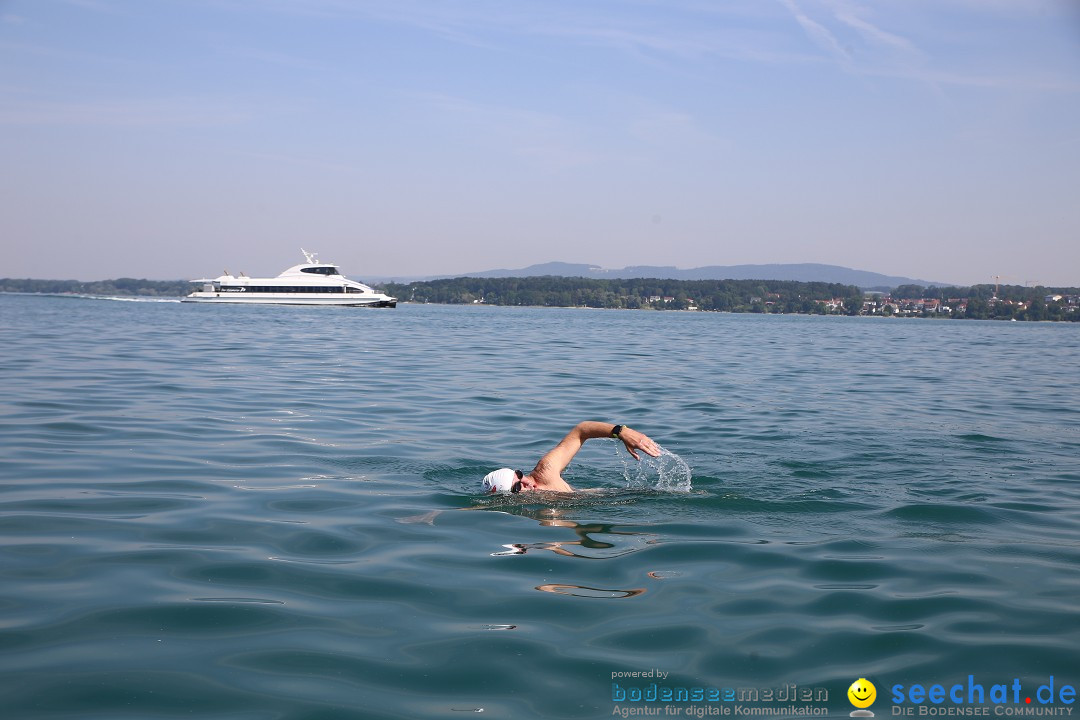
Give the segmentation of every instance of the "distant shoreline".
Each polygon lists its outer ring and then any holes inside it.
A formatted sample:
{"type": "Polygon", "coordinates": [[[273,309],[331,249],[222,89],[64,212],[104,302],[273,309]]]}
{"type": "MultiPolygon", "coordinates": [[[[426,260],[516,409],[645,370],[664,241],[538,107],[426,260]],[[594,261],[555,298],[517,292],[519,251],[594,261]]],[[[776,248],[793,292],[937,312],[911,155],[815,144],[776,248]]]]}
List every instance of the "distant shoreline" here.
{"type": "MultiPolygon", "coordinates": [[[[865,293],[853,286],[787,281],[594,280],[551,276],[535,278],[459,278],[404,284],[387,283],[378,287],[406,304],[421,304],[643,310],[725,312],[744,314],[869,316],[934,319],[984,319],[1010,321],[1080,321],[1080,289],[982,285],[969,288],[946,288],[902,286],[892,293],[865,293]]],[[[0,294],[81,298],[117,298],[153,301],[181,300],[192,287],[189,281],[157,281],[126,279],[94,282],[0,279],[0,294]]]]}
{"type": "Polygon", "coordinates": [[[481,278],[467,277],[410,283],[384,283],[380,289],[404,302],[555,307],[589,307],[594,308],[721,311],[743,313],[841,315],[870,315],[967,319],[1044,320],[1080,321],[1080,289],[982,285],[964,288],[950,287],[899,286],[890,292],[864,292],[858,287],[833,283],[761,280],[689,280],[641,279],[598,280],[577,277],[543,276],[522,278],[481,278]]]}

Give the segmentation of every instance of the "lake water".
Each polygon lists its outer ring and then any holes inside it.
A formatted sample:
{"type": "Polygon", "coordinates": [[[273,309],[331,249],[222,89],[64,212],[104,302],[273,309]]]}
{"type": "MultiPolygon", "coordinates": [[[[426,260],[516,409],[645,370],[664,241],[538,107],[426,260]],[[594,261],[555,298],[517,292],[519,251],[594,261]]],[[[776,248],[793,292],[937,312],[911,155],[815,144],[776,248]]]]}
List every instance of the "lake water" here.
{"type": "Polygon", "coordinates": [[[628,709],[690,718],[745,707],[775,709],[790,685],[827,693],[804,705],[838,717],[853,711],[846,689],[859,677],[877,685],[876,716],[930,705],[893,700],[894,686],[952,684],[1009,685],[1009,704],[983,704],[988,711],[1074,708],[1059,696],[1063,685],[1080,686],[1080,333],[1078,325],[405,305],[394,310],[202,306],[161,302],[0,295],[0,695],[4,718],[507,718],[605,718],[628,709]],[[479,496],[480,477],[503,465],[525,469],[584,418],[627,424],[647,433],[690,466],[687,479],[674,461],[640,467],[610,440],[590,440],[565,475],[571,484],[600,492],[552,498],[479,496]],[[778,689],[769,700],[648,701],[649,688],[778,689]],[[1053,681],[1055,700],[1045,706],[1035,691],[1053,681]]]}

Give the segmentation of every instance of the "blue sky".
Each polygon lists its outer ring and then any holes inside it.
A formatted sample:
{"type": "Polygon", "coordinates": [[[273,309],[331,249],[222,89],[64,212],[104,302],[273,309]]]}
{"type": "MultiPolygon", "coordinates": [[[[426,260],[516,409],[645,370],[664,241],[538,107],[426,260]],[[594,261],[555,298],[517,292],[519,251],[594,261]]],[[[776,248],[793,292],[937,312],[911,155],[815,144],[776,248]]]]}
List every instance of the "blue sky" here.
{"type": "Polygon", "coordinates": [[[85,279],[202,277],[224,269],[271,275],[300,260],[299,246],[316,250],[354,277],[444,274],[559,260],[604,266],[819,262],[949,282],[1080,285],[1080,3],[1064,0],[354,0],[0,0],[0,276],[85,279]]]}

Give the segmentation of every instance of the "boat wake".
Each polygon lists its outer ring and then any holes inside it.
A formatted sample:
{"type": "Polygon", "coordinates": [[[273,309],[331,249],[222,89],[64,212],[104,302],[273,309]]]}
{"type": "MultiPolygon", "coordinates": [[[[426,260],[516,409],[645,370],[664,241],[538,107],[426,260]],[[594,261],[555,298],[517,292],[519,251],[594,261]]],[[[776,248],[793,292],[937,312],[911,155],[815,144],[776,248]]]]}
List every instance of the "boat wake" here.
{"type": "Polygon", "coordinates": [[[26,293],[28,294],[64,298],[105,301],[151,303],[177,303],[181,302],[180,298],[170,297],[118,296],[111,296],[80,293],[26,293]]]}
{"type": "Polygon", "coordinates": [[[155,303],[179,303],[182,301],[178,298],[162,298],[140,297],[106,296],[84,295],[75,295],[79,298],[97,300],[104,300],[120,302],[155,303]]]}

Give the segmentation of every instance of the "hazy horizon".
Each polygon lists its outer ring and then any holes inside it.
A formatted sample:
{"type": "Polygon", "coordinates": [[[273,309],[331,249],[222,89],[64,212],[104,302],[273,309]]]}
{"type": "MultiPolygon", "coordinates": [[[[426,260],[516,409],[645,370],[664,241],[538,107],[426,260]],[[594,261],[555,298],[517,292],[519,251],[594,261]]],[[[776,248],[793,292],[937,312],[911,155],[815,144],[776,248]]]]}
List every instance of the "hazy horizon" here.
{"type": "Polygon", "coordinates": [[[302,260],[301,245],[355,277],[450,275],[558,261],[606,267],[823,263],[890,275],[958,282],[1080,286],[1080,72],[1080,8],[1067,0],[733,0],[729,2],[622,0],[520,2],[407,0],[161,0],[0,0],[0,232],[5,250],[0,277],[85,280],[197,278],[229,271],[271,276],[302,260]]]}

